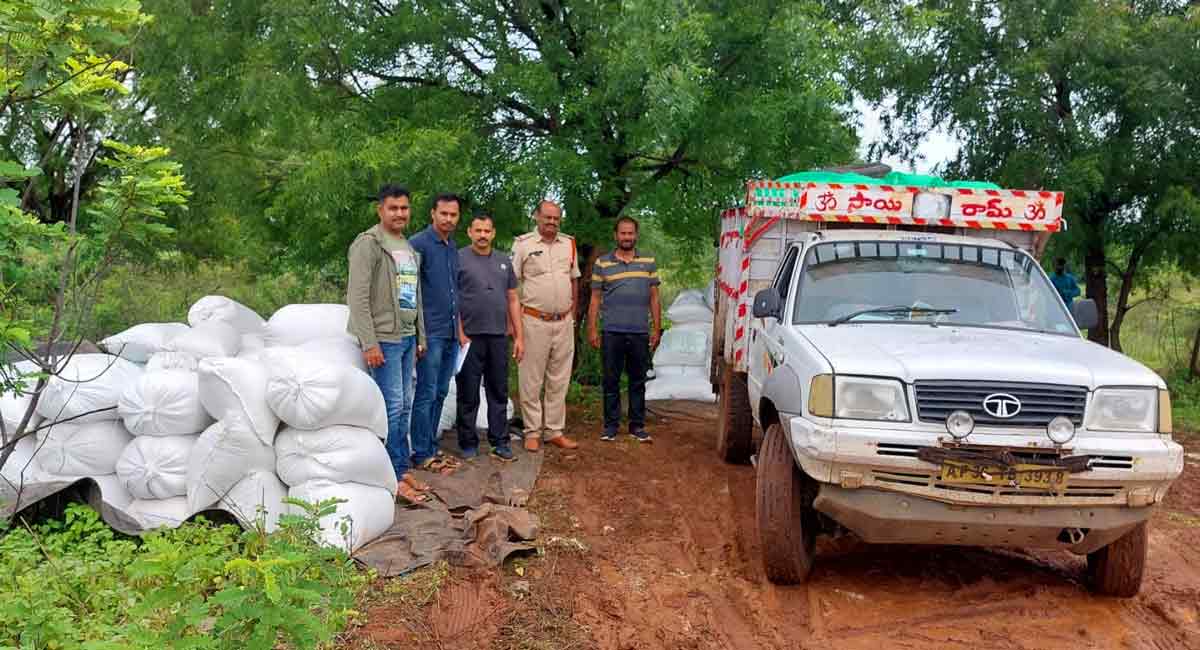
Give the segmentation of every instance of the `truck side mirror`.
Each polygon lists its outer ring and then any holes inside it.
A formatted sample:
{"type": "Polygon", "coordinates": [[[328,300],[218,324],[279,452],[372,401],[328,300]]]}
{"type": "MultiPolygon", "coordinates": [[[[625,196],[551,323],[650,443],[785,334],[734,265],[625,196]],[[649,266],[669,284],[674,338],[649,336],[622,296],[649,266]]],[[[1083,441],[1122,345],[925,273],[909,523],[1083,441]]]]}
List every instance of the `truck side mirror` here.
{"type": "Polygon", "coordinates": [[[1099,323],[1099,315],[1096,303],[1091,299],[1081,299],[1074,302],[1071,309],[1073,318],[1080,329],[1090,329],[1096,327],[1099,323]]]}
{"type": "Polygon", "coordinates": [[[752,313],[753,317],[758,318],[763,318],[772,317],[778,319],[782,318],[782,313],[781,296],[776,288],[771,287],[759,291],[755,296],[753,304],[752,313]]]}

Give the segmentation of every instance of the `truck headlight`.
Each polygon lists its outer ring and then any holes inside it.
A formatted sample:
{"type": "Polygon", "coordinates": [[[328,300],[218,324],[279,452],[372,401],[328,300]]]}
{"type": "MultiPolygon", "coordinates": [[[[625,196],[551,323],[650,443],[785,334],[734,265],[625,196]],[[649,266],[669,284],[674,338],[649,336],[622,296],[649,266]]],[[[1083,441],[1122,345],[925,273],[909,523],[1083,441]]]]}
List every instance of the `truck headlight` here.
{"type": "Polygon", "coordinates": [[[909,413],[903,385],[897,380],[837,375],[835,379],[834,404],[835,417],[849,419],[891,421],[909,421],[909,413]]]}
{"type": "Polygon", "coordinates": [[[1085,427],[1090,430],[1105,431],[1127,431],[1153,433],[1157,431],[1159,425],[1157,408],[1159,397],[1157,389],[1151,388],[1104,388],[1094,391],[1088,410],[1085,427]]]}

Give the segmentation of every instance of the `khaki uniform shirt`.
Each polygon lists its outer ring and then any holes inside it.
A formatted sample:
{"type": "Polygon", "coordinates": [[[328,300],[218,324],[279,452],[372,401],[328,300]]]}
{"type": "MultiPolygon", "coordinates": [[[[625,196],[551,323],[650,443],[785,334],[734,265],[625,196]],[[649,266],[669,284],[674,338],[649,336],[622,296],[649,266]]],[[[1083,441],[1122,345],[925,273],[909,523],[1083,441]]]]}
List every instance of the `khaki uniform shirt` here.
{"type": "Polygon", "coordinates": [[[516,238],[512,251],[513,268],[519,285],[520,301],[522,305],[550,314],[560,314],[569,311],[572,305],[572,291],[571,280],[580,277],[574,240],[570,236],[559,233],[553,242],[547,244],[536,230],[516,238]]]}

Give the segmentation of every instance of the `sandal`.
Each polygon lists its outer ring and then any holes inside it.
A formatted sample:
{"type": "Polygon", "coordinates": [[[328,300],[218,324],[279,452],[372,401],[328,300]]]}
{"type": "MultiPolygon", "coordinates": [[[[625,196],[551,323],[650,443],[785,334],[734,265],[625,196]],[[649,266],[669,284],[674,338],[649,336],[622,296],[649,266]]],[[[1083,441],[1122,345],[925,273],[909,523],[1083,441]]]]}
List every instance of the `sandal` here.
{"type": "Polygon", "coordinates": [[[395,495],[395,501],[399,503],[405,503],[409,505],[419,505],[427,502],[430,498],[428,494],[417,490],[407,482],[401,481],[398,485],[395,495]]]}
{"type": "Polygon", "coordinates": [[[417,492],[422,493],[427,492],[431,489],[429,485],[419,480],[412,473],[405,473],[399,481],[407,485],[417,492]]]}
{"type": "Polygon", "coordinates": [[[438,456],[434,456],[421,463],[420,469],[427,471],[444,475],[449,475],[459,468],[453,464],[438,456]]]}
{"type": "Polygon", "coordinates": [[[457,457],[446,453],[440,450],[438,450],[435,455],[436,457],[441,459],[445,463],[455,468],[461,467],[464,461],[457,457]]]}

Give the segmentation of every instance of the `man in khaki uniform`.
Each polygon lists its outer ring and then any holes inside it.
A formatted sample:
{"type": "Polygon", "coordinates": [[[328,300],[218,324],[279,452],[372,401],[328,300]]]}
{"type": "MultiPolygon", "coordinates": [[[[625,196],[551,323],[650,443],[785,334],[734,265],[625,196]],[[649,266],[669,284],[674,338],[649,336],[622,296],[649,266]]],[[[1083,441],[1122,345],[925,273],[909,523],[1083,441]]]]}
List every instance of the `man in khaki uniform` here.
{"type": "Polygon", "coordinates": [[[524,356],[518,364],[520,405],[524,422],[525,449],[537,452],[542,437],[548,443],[563,449],[575,449],[579,445],[564,435],[566,412],[565,402],[570,380],[574,351],[574,310],[580,273],[576,259],[575,241],[558,231],[562,216],[561,207],[553,201],[543,200],[535,210],[536,231],[516,237],[512,252],[513,269],[518,282],[525,342],[524,356]]]}

